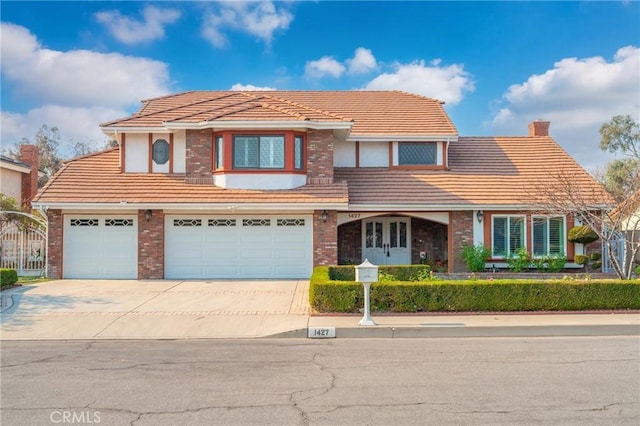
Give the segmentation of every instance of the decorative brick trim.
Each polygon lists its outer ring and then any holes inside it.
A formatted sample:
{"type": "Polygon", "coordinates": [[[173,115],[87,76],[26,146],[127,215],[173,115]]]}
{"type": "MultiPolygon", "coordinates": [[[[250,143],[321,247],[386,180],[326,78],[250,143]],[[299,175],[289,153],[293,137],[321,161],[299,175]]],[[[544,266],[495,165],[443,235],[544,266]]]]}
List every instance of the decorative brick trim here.
{"type": "Polygon", "coordinates": [[[145,215],[146,210],[138,210],[138,279],[164,279],[164,214],[162,210],[152,210],[151,219],[147,222],[145,215]]]}
{"type": "Polygon", "coordinates": [[[313,267],[321,265],[337,265],[337,211],[329,211],[326,223],[321,219],[322,211],[315,210],[313,217],[313,267]]]}
{"type": "Polygon", "coordinates": [[[63,272],[63,216],[60,209],[56,209],[47,211],[48,225],[48,237],[47,260],[47,277],[54,279],[61,279],[63,272]]]}
{"type": "MultiPolygon", "coordinates": [[[[200,178],[207,177],[211,178],[213,167],[212,158],[213,160],[212,132],[209,128],[208,130],[186,130],[186,176],[189,178],[200,178]]],[[[213,184],[213,179],[208,183],[213,184]]]]}

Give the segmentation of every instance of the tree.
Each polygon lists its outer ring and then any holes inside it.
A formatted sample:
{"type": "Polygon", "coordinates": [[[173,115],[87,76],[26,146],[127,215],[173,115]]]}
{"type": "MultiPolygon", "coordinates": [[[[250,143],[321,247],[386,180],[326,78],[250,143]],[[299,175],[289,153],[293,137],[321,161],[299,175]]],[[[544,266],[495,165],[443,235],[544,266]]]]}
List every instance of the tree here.
{"type": "MultiPolygon", "coordinates": [[[[620,279],[630,279],[633,267],[633,261],[639,250],[638,237],[640,230],[628,232],[629,218],[636,216],[640,205],[640,196],[629,198],[619,204],[604,191],[580,181],[573,174],[562,170],[549,172],[549,178],[544,185],[533,185],[525,190],[526,202],[534,208],[535,212],[541,214],[573,217],[593,230],[602,242],[612,268],[620,279]],[[620,244],[624,245],[625,252],[632,255],[621,258],[617,256],[620,244]]],[[[634,224],[639,225],[640,223],[636,218],[634,224]]]]}
{"type": "Polygon", "coordinates": [[[613,160],[607,166],[604,173],[600,173],[597,177],[600,182],[618,202],[622,202],[640,190],[640,124],[629,115],[617,115],[601,126],[600,131],[601,138],[600,148],[604,151],[622,155],[626,158],[613,160]]]}

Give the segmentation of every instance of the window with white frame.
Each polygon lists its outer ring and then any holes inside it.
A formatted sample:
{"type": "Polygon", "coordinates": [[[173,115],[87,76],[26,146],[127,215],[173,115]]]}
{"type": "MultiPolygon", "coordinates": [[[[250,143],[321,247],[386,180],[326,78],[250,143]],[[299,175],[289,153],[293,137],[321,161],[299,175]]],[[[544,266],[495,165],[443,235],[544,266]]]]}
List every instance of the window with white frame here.
{"type": "Polygon", "coordinates": [[[554,217],[534,216],[532,222],[532,253],[534,257],[539,257],[549,255],[566,255],[565,250],[565,242],[566,238],[565,231],[565,217],[554,217]]]}
{"type": "Polygon", "coordinates": [[[234,136],[233,145],[233,165],[234,169],[271,169],[284,168],[284,154],[285,140],[284,136],[234,136]]]}
{"type": "Polygon", "coordinates": [[[525,226],[526,220],[525,216],[507,215],[494,215],[492,218],[492,257],[508,257],[519,249],[526,246],[526,228],[525,226]]]}
{"type": "Polygon", "coordinates": [[[219,169],[223,167],[224,151],[223,136],[219,135],[215,137],[215,162],[214,167],[215,169],[219,169]]]}
{"type": "Polygon", "coordinates": [[[303,169],[303,160],[304,156],[303,147],[303,140],[302,136],[294,136],[294,169],[303,169]]]}

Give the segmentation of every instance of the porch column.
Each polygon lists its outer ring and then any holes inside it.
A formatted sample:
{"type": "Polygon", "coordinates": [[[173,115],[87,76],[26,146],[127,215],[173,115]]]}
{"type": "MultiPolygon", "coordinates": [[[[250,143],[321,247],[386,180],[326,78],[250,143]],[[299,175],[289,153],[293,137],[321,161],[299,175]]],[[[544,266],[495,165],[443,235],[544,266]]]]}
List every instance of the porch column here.
{"type": "Polygon", "coordinates": [[[313,217],[313,267],[323,265],[337,265],[337,211],[327,211],[326,222],[323,218],[323,210],[315,210],[313,217]]]}
{"type": "Polygon", "coordinates": [[[449,252],[448,269],[449,273],[458,272],[463,272],[467,271],[465,263],[459,256],[464,245],[473,244],[473,211],[454,211],[449,213],[448,240],[448,248],[449,252]]]}

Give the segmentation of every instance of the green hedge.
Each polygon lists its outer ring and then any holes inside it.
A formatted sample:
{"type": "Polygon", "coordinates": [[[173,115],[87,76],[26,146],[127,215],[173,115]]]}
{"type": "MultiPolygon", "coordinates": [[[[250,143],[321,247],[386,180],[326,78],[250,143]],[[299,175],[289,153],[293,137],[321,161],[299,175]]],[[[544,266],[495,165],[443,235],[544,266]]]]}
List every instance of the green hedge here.
{"type": "MultiPolygon", "coordinates": [[[[585,281],[571,280],[479,280],[431,280],[422,282],[412,281],[394,281],[371,284],[371,311],[405,312],[436,311],[448,312],[465,311],[534,311],[640,309],[640,280],[589,280],[585,281]]],[[[331,276],[345,277],[349,274],[340,267],[317,267],[312,275],[310,285],[310,302],[312,307],[320,312],[357,312],[363,305],[363,285],[350,280],[331,280],[331,276]]]]}
{"type": "Polygon", "coordinates": [[[5,268],[0,268],[0,287],[10,286],[16,283],[18,280],[17,270],[5,268]]]}

